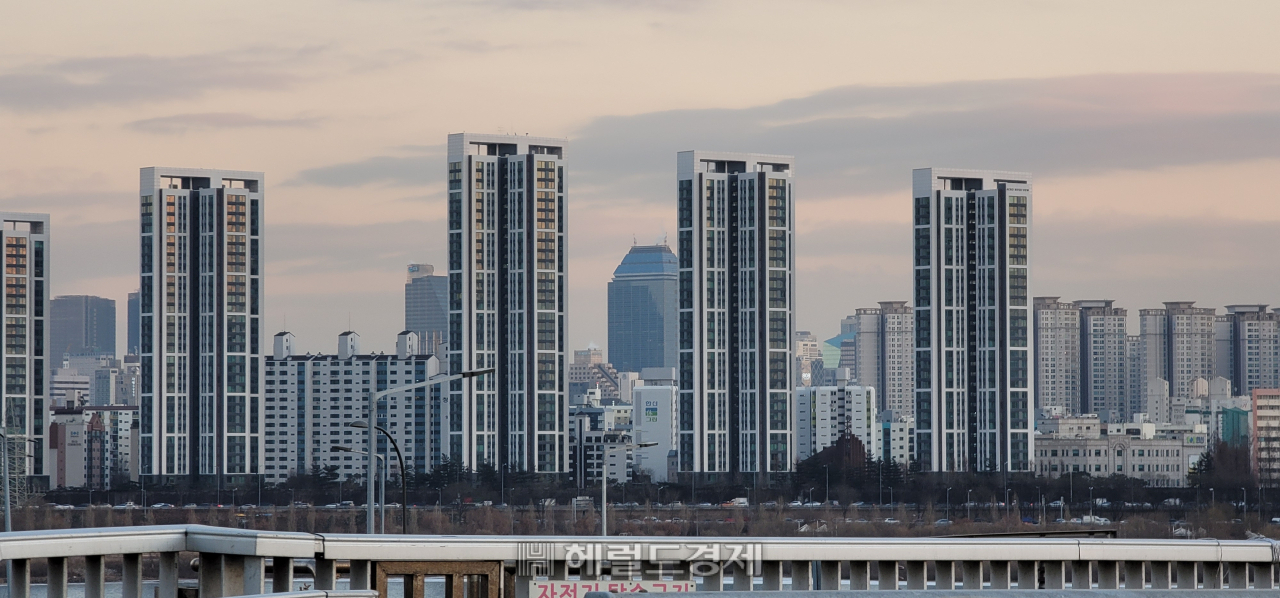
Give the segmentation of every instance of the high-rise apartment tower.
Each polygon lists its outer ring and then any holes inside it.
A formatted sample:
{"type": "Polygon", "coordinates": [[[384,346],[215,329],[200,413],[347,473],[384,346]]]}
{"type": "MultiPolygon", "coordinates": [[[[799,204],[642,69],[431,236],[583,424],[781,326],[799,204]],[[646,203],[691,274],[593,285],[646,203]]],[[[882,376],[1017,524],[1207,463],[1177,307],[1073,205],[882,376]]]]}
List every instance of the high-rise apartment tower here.
{"type": "Polygon", "coordinates": [[[1033,377],[1028,286],[1031,177],[1027,173],[925,168],[913,170],[914,226],[914,266],[916,378],[916,460],[924,471],[1030,471],[1031,465],[1033,426],[1031,395],[1033,377]]]}
{"type": "Polygon", "coordinates": [[[0,232],[6,258],[5,299],[5,384],[0,412],[3,416],[3,431],[8,440],[10,479],[19,480],[25,475],[29,484],[15,490],[19,497],[26,490],[41,491],[49,488],[49,474],[47,430],[51,370],[60,365],[61,355],[54,356],[50,350],[50,220],[47,214],[2,212],[3,226],[0,232]]]}
{"type": "Polygon", "coordinates": [[[567,421],[567,385],[564,341],[567,285],[565,151],[566,139],[462,133],[448,137],[449,333],[448,360],[450,373],[495,367],[497,372],[450,383],[440,410],[442,453],[470,468],[486,463],[515,470],[543,473],[568,472],[567,421]]]}
{"type": "Polygon", "coordinates": [[[793,158],[789,156],[720,152],[690,151],[677,153],[678,239],[680,329],[677,470],[761,482],[774,473],[790,471],[795,460],[794,389],[794,237],[793,158]]]}
{"type": "Polygon", "coordinates": [[[240,483],[262,471],[262,401],[264,285],[264,177],[260,172],[160,167],[141,168],[140,194],[141,220],[140,363],[140,470],[152,484],[182,476],[218,476],[216,483],[240,483]]]}

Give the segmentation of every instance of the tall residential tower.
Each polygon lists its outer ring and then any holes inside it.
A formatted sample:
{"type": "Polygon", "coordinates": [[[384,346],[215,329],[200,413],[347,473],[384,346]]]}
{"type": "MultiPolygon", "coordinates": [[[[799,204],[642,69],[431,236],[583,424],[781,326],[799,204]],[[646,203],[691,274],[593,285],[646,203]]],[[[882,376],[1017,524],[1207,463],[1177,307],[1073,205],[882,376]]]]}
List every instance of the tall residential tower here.
{"type": "Polygon", "coordinates": [[[262,472],[262,323],[264,288],[263,248],[264,178],[260,172],[161,167],[141,168],[140,194],[141,220],[140,363],[140,474],[153,478],[150,483],[169,482],[180,476],[218,476],[217,483],[239,483],[262,472]]]}
{"type": "Polygon", "coordinates": [[[567,385],[564,341],[566,302],[566,189],[564,175],[566,139],[463,133],[448,135],[449,346],[448,361],[450,373],[495,367],[497,372],[450,383],[440,410],[442,454],[473,468],[482,463],[536,473],[568,472],[567,421],[567,385]]]}
{"type": "Polygon", "coordinates": [[[795,458],[793,347],[794,328],[794,200],[792,190],[793,157],[789,156],[718,152],[690,151],[677,153],[678,235],[680,329],[677,470],[766,483],[770,474],[790,471],[795,458]]]}
{"type": "Polygon", "coordinates": [[[15,490],[20,497],[26,490],[41,491],[49,488],[49,473],[47,431],[51,369],[60,365],[61,356],[52,357],[50,349],[50,220],[47,214],[2,212],[3,226],[0,231],[6,259],[5,297],[5,384],[0,412],[3,416],[3,431],[8,440],[10,477],[19,482],[25,474],[28,484],[15,490]]]}
{"type": "Polygon", "coordinates": [[[923,471],[1030,471],[1033,437],[1031,394],[1033,379],[1028,286],[1031,177],[1028,173],[926,168],[913,170],[916,387],[916,459],[923,471]]]}

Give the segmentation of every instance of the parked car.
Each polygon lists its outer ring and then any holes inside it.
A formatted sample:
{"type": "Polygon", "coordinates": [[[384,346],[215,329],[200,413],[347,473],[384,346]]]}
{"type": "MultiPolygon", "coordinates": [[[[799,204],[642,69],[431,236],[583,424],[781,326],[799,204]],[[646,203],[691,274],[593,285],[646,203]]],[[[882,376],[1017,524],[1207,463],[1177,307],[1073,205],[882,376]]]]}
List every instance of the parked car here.
{"type": "Polygon", "coordinates": [[[152,508],[160,509],[173,508],[172,504],[162,502],[151,505],[151,509],[152,508]]]}
{"type": "Polygon", "coordinates": [[[953,522],[948,519],[944,518],[938,520],[934,522],[935,527],[944,527],[952,525],[953,522]]]}

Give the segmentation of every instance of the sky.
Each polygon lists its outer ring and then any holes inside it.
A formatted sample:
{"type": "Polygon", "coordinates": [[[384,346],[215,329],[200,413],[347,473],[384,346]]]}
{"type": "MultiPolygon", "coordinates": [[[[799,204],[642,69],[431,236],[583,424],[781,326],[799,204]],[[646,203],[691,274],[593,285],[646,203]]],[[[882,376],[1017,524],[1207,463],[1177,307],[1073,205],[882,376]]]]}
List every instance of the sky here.
{"type": "Polygon", "coordinates": [[[124,297],[138,286],[138,168],[156,165],[256,170],[266,172],[266,328],[295,332],[302,351],[334,352],[338,332],[356,329],[366,351],[394,351],[394,334],[403,328],[405,265],[445,262],[444,145],[448,133],[465,131],[567,137],[569,200],[569,345],[606,347],[606,284],[628,247],[674,237],[676,152],[693,148],[795,155],[797,327],[825,338],[838,334],[840,318],[880,301],[910,299],[910,169],[927,166],[1032,171],[1031,294],[1069,299],[1108,298],[1133,311],[1180,299],[1218,308],[1237,303],[1280,304],[1280,203],[1275,184],[1280,175],[1280,3],[1270,1],[776,2],[677,0],[517,1],[284,0],[269,2],[0,2],[0,210],[51,213],[53,294],[95,294],[117,300],[120,347],[124,348],[124,297]]]}

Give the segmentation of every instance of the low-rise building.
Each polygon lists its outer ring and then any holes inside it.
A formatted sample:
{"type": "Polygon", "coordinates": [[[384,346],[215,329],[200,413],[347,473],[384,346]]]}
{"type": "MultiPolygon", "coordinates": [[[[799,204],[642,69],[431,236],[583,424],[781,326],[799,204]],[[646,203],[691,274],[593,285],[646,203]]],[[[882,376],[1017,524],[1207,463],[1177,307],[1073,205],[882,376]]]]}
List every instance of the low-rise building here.
{"type": "Polygon", "coordinates": [[[863,445],[867,455],[877,454],[878,427],[876,390],[872,387],[852,385],[845,379],[835,386],[801,386],[796,389],[796,421],[797,459],[806,459],[837,443],[840,438],[846,436],[856,437],[863,445]]]}
{"type": "Polygon", "coordinates": [[[633,389],[633,428],[637,443],[656,442],[655,446],[637,449],[635,459],[636,471],[648,473],[652,482],[659,483],[674,480],[675,471],[668,468],[668,458],[676,448],[677,435],[675,414],[677,393],[675,368],[662,367],[658,368],[644,368],[641,373],[642,378],[633,389]]]}
{"type": "Polygon", "coordinates": [[[1253,461],[1254,469],[1260,484],[1270,488],[1280,486],[1280,389],[1254,389],[1251,394],[1253,402],[1253,461]]]}
{"type": "Polygon", "coordinates": [[[887,462],[892,461],[897,463],[904,468],[908,467],[915,459],[915,420],[913,416],[890,410],[882,413],[879,419],[880,430],[879,451],[879,458],[887,462]]]}
{"type": "Polygon", "coordinates": [[[1037,423],[1036,456],[1036,471],[1039,476],[1055,478],[1074,473],[1085,473],[1098,477],[1118,474],[1144,480],[1152,487],[1186,487],[1187,474],[1207,448],[1209,435],[1204,424],[1191,425],[1159,424],[1151,422],[1123,423],[1102,423],[1096,413],[1079,416],[1042,419],[1037,423]]]}

